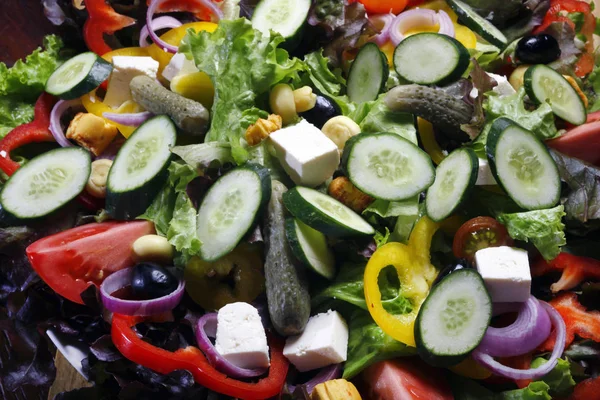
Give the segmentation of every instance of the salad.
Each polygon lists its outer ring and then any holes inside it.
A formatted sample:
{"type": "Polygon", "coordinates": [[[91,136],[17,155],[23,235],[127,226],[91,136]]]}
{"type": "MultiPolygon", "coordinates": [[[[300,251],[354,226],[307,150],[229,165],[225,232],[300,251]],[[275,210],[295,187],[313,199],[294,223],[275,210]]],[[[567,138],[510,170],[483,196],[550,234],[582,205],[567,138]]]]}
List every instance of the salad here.
{"type": "Polygon", "coordinates": [[[49,0],[42,2],[45,14],[62,34],[46,36],[43,47],[10,68],[0,63],[0,309],[5,346],[0,352],[0,388],[5,398],[44,398],[56,375],[47,329],[90,350],[81,367],[91,386],[57,394],[55,399],[99,398],[381,400],[444,399],[600,399],[600,55],[593,41],[600,28],[592,3],[575,0],[147,0],[49,0]]]}

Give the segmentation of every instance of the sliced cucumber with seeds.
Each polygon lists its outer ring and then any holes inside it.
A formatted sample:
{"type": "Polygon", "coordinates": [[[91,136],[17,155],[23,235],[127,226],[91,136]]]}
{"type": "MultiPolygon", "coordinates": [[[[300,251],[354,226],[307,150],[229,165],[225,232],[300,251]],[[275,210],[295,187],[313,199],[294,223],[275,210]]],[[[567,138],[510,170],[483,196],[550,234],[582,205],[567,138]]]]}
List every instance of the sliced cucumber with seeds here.
{"type": "Polygon", "coordinates": [[[254,224],[258,215],[269,201],[271,194],[271,179],[268,169],[256,164],[245,164],[244,166],[236,168],[220,178],[212,185],[202,201],[197,217],[197,231],[198,237],[202,243],[200,253],[202,259],[209,262],[217,260],[234,249],[254,224]]]}
{"type": "Polygon", "coordinates": [[[457,364],[466,358],[480,343],[489,325],[492,313],[492,303],[482,278],[475,269],[463,269],[454,272],[441,280],[438,284],[434,286],[421,307],[415,323],[415,339],[419,355],[427,362],[436,366],[446,367],[457,364]]]}
{"type": "Polygon", "coordinates": [[[403,78],[409,82],[426,85],[437,84],[443,85],[458,80],[468,68],[470,61],[469,51],[457,40],[444,34],[430,33],[419,33],[403,40],[396,48],[394,52],[394,64],[396,72],[403,78]]]}
{"type": "Polygon", "coordinates": [[[47,81],[45,87],[46,92],[66,100],[78,98],[95,89],[108,78],[113,68],[111,64],[92,52],[87,52],[78,55],[65,62],[54,71],[47,81]]]}
{"type": "Polygon", "coordinates": [[[538,104],[548,101],[555,115],[575,125],[580,125],[585,123],[587,118],[587,114],[585,106],[581,98],[573,86],[560,74],[551,68],[544,65],[537,65],[528,68],[524,76],[524,86],[529,97],[538,104]]]}
{"type": "Polygon", "coordinates": [[[119,151],[111,167],[107,180],[106,212],[116,219],[133,219],[142,214],[152,202],[162,187],[167,178],[167,169],[172,157],[171,148],[175,145],[177,134],[175,126],[168,116],[162,115],[150,119],[136,129],[119,151]]]}
{"type": "Polygon", "coordinates": [[[507,118],[498,118],[493,122],[487,139],[486,150],[491,169],[496,180],[513,200],[521,207],[529,210],[542,209],[552,207],[559,201],[561,189],[561,182],[557,166],[545,146],[534,134],[507,118]]]}
{"type": "Polygon", "coordinates": [[[342,164],[351,182],[362,191],[378,199],[393,201],[408,199],[427,189],[435,180],[435,171],[430,156],[411,142],[394,133],[380,133],[376,134],[360,134],[353,137],[346,143],[342,159],[342,164]]]}
{"type": "Polygon", "coordinates": [[[389,70],[387,58],[379,49],[377,45],[373,43],[368,43],[361,48],[353,62],[348,75],[347,93],[350,100],[354,102],[359,103],[375,100],[384,89],[389,76],[389,70]]]}
{"type": "Polygon", "coordinates": [[[436,176],[434,184],[428,189],[425,203],[427,215],[434,221],[440,221],[451,215],[461,202],[465,200],[477,181],[479,165],[478,159],[474,151],[469,148],[461,148],[454,151],[440,163],[436,171],[436,176]]]}
{"type": "Polygon", "coordinates": [[[306,266],[310,268],[318,274],[330,280],[334,278],[335,274],[335,259],[332,250],[328,247],[327,240],[324,234],[312,228],[295,218],[287,218],[285,227],[287,239],[294,256],[306,266]]]}
{"type": "Polygon", "coordinates": [[[352,210],[340,202],[327,195],[313,189],[302,187],[296,187],[284,193],[283,198],[284,204],[291,214],[310,227],[327,235],[340,237],[347,236],[372,235],[375,233],[374,228],[361,217],[352,210]]]}
{"type": "Polygon", "coordinates": [[[280,34],[285,38],[294,40],[299,37],[303,27],[305,25],[311,5],[311,0],[262,0],[257,6],[252,17],[252,24],[254,28],[263,32],[267,33],[272,30],[280,34]]]}
{"type": "Polygon", "coordinates": [[[478,34],[490,43],[502,49],[508,44],[508,39],[503,33],[490,22],[481,16],[467,4],[459,0],[448,0],[448,3],[458,16],[460,22],[478,34]]]}
{"type": "Polygon", "coordinates": [[[83,191],[91,171],[91,157],[88,151],[76,147],[53,150],[38,156],[28,162],[16,171],[6,183],[0,193],[0,202],[3,212],[18,219],[26,220],[39,218],[50,214],[68,203],[83,191]]]}

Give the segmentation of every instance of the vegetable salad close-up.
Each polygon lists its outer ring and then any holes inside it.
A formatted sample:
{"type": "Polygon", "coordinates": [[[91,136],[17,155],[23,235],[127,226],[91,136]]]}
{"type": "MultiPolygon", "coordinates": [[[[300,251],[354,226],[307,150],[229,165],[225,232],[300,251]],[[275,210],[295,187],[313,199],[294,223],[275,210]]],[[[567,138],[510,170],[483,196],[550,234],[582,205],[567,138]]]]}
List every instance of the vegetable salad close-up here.
{"type": "Polygon", "coordinates": [[[33,54],[0,67],[0,394],[7,399],[90,399],[507,400],[600,400],[600,49],[600,24],[594,2],[565,0],[47,0],[36,4],[53,26],[33,54]],[[84,355],[73,365],[88,383],[48,394],[57,374],[54,357],[68,357],[73,345],[84,355]]]}

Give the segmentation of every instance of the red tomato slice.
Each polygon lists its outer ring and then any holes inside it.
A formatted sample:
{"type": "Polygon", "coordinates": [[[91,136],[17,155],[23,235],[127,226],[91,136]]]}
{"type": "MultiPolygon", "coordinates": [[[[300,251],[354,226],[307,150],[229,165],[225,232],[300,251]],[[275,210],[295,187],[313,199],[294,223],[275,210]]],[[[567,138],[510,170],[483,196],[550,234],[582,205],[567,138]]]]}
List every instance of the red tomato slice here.
{"type": "Polygon", "coordinates": [[[146,221],[133,221],[131,222],[111,222],[88,224],[46,237],[35,242],[26,249],[26,253],[33,268],[44,281],[56,292],[62,296],[74,302],[84,304],[79,294],[92,285],[99,285],[108,275],[121,269],[129,267],[134,264],[132,257],[132,246],[134,241],[142,236],[155,233],[153,223],[146,221]]]}
{"type": "Polygon", "coordinates": [[[453,395],[442,370],[431,367],[419,360],[410,358],[406,359],[380,362],[369,367],[363,373],[363,377],[366,382],[372,397],[381,400],[453,400],[453,395]]]}
{"type": "Polygon", "coordinates": [[[362,3],[369,14],[387,13],[391,12],[395,14],[398,14],[403,11],[406,7],[409,1],[407,0],[359,0],[360,3],[362,3]]]}
{"type": "Polygon", "coordinates": [[[474,218],[464,223],[459,229],[455,235],[453,242],[453,254],[458,258],[464,258],[473,262],[475,254],[478,250],[490,247],[509,246],[513,243],[505,227],[493,218],[484,216],[474,218]]]}
{"type": "Polygon", "coordinates": [[[569,131],[564,135],[546,142],[548,146],[568,156],[580,159],[595,165],[600,165],[600,121],[594,112],[591,118],[588,118],[588,123],[577,127],[569,131]]]}

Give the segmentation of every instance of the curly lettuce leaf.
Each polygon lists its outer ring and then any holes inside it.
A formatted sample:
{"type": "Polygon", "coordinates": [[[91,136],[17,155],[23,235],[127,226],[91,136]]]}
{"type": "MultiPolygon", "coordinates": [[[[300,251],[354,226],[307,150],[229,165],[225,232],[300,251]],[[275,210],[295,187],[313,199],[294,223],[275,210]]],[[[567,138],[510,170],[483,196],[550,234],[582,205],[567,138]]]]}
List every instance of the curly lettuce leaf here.
{"type": "Polygon", "coordinates": [[[520,389],[512,390],[496,393],[483,386],[476,381],[457,375],[453,375],[449,380],[455,400],[552,400],[548,392],[550,388],[545,382],[539,381],[530,383],[527,387],[520,389]]]}
{"type": "MultiPolygon", "coordinates": [[[[570,362],[564,359],[559,358],[556,367],[550,372],[538,380],[546,383],[549,387],[549,393],[554,397],[568,397],[571,393],[576,383],[572,375],[570,362]]],[[[531,368],[538,368],[549,361],[542,357],[538,357],[532,361],[531,368]]]]}
{"type": "Polygon", "coordinates": [[[399,112],[391,110],[385,103],[385,95],[381,95],[377,100],[360,104],[357,108],[355,112],[350,115],[353,120],[358,123],[363,133],[369,133],[388,132],[395,133],[416,144],[417,143],[416,130],[414,123],[414,118],[412,114],[399,112]]]}
{"type": "Polygon", "coordinates": [[[528,242],[532,242],[546,260],[552,260],[560,253],[561,249],[566,243],[565,232],[564,233],[565,226],[562,222],[562,217],[566,215],[564,211],[564,207],[562,205],[549,209],[539,210],[509,214],[501,214],[497,217],[498,221],[505,225],[509,234],[513,239],[528,242]]]}
{"type": "Polygon", "coordinates": [[[488,120],[492,120],[499,117],[507,117],[525,128],[531,131],[540,139],[549,139],[558,136],[558,131],[554,122],[554,115],[549,104],[546,101],[533,111],[529,111],[525,108],[524,99],[526,94],[524,88],[521,88],[516,94],[502,97],[492,92],[488,94],[488,100],[483,104],[486,111],[488,120]]]}
{"type": "Polygon", "coordinates": [[[14,128],[20,125],[32,121],[34,117],[34,104],[32,103],[17,100],[10,98],[13,96],[7,96],[3,98],[0,98],[0,139],[4,137],[9,132],[14,128]]]}
{"type": "Polygon", "coordinates": [[[322,54],[323,49],[306,55],[304,59],[308,72],[307,76],[311,84],[316,88],[318,92],[332,99],[337,103],[341,110],[343,115],[347,115],[354,111],[356,106],[351,102],[346,95],[342,94],[344,90],[346,82],[340,69],[330,69],[329,64],[329,59],[322,54]]]}
{"type": "Polygon", "coordinates": [[[206,136],[205,142],[219,141],[231,144],[233,158],[240,165],[248,160],[248,153],[243,136],[245,132],[242,122],[247,121],[245,110],[256,109],[259,96],[267,93],[272,86],[278,83],[299,80],[299,72],[305,71],[305,64],[296,58],[290,58],[286,51],[277,47],[285,40],[278,34],[264,34],[252,28],[251,22],[244,18],[220,21],[218,29],[211,33],[205,31],[196,33],[190,31],[183,41],[180,51],[186,53],[187,57],[193,59],[198,69],[209,76],[215,88],[215,97],[211,115],[211,127],[206,136]]]}

